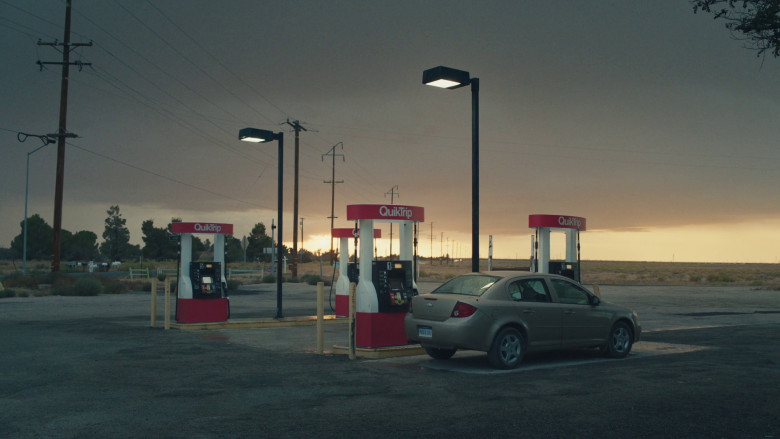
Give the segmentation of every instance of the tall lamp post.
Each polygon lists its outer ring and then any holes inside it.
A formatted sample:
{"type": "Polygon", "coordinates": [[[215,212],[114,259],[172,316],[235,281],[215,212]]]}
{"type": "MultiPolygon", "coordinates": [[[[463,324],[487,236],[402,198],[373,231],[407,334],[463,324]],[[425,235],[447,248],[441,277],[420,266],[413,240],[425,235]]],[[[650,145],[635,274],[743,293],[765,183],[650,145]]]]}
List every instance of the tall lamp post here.
{"type": "Polygon", "coordinates": [[[479,78],[472,78],[468,72],[443,66],[439,66],[423,71],[423,84],[441,88],[454,89],[470,85],[472,93],[472,272],[479,272],[479,78]]]}
{"type": "MultiPolygon", "coordinates": [[[[44,144],[27,153],[26,170],[25,199],[23,235],[23,275],[26,275],[27,249],[27,236],[28,204],[29,182],[29,170],[30,156],[34,153],[48,145],[57,142],[48,136],[36,135],[31,136],[38,137],[44,144]]],[[[28,137],[32,135],[29,134],[19,132],[21,133],[17,133],[17,138],[21,143],[28,137]]]]}
{"type": "MultiPolygon", "coordinates": [[[[283,132],[275,133],[271,131],[253,128],[244,128],[239,131],[238,140],[256,143],[265,143],[274,140],[278,140],[278,224],[277,259],[279,267],[282,263],[283,257],[282,235],[283,215],[283,132]]],[[[283,317],[282,310],[282,274],[281,269],[277,269],[277,274],[276,278],[277,286],[277,313],[275,318],[280,319],[283,317]]]]}

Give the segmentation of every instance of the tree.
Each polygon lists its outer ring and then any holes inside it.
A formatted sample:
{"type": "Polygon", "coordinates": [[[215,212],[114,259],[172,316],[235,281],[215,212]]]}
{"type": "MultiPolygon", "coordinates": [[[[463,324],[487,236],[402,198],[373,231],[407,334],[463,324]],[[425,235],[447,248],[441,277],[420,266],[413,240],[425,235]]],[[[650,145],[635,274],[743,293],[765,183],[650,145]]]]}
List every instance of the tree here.
{"type": "Polygon", "coordinates": [[[63,229],[62,234],[62,257],[67,260],[74,261],[83,261],[94,260],[98,255],[97,235],[93,232],[89,231],[80,231],[73,234],[63,229]]]}
{"type": "Polygon", "coordinates": [[[243,262],[244,253],[243,252],[243,248],[240,240],[232,235],[225,235],[225,262],[243,262]]]}
{"type": "Polygon", "coordinates": [[[157,260],[174,259],[178,258],[178,242],[170,240],[170,223],[167,228],[154,228],[154,222],[150,219],[142,222],[142,239],[144,246],[142,249],[142,253],[145,259],[157,260]]]}
{"type": "Polygon", "coordinates": [[[725,26],[735,38],[749,41],[751,48],[757,50],[757,57],[767,52],[776,57],[780,56],[780,0],[691,0],[694,12],[702,11],[712,13],[715,19],[722,19],[726,22],[725,26]]]}
{"type": "Polygon", "coordinates": [[[130,234],[129,230],[126,226],[126,221],[121,215],[120,210],[118,205],[112,205],[107,212],[108,216],[105,221],[105,229],[102,235],[104,241],[100,246],[100,252],[111,261],[133,258],[135,253],[141,249],[129,244],[130,234]]]}
{"type": "MultiPolygon", "coordinates": [[[[53,230],[40,215],[35,214],[27,218],[27,260],[33,259],[46,260],[51,259],[53,238],[53,230]]],[[[24,220],[20,224],[22,232],[11,241],[11,248],[20,258],[23,254],[24,244],[24,220]]]]}
{"type": "Polygon", "coordinates": [[[247,251],[247,260],[252,261],[259,259],[265,261],[270,261],[270,255],[264,254],[264,249],[267,248],[274,247],[271,238],[266,233],[266,226],[262,223],[257,223],[253,228],[248,238],[247,251]]]}

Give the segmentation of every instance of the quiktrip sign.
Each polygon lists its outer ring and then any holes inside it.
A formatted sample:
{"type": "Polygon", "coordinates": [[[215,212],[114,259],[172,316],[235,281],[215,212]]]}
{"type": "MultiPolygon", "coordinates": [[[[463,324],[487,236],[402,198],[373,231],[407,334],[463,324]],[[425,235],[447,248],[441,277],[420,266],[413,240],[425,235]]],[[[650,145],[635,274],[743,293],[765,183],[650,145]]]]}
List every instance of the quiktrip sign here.
{"type": "Polygon", "coordinates": [[[347,220],[357,220],[366,219],[392,221],[405,221],[424,222],[424,208],[416,206],[359,204],[361,205],[347,205],[347,220]]]}
{"type": "Polygon", "coordinates": [[[549,228],[574,229],[582,231],[586,231],[586,219],[582,217],[563,215],[534,214],[529,216],[529,228],[537,228],[542,227],[549,228]]]}
{"type": "Polygon", "coordinates": [[[175,222],[171,224],[171,233],[176,234],[189,233],[212,234],[233,234],[233,224],[217,223],[193,222],[175,222]]]}

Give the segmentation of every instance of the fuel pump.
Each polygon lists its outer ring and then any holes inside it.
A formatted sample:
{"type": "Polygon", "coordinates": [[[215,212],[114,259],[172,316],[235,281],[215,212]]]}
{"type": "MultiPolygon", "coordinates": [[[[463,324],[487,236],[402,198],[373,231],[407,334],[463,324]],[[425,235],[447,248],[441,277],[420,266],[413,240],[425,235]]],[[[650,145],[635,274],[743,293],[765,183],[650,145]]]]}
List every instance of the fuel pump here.
{"type": "Polygon", "coordinates": [[[531,270],[535,272],[557,274],[565,276],[580,282],[580,254],[579,231],[586,231],[586,219],[581,217],[558,215],[535,214],[529,216],[529,228],[536,228],[536,234],[533,240],[533,250],[531,270]],[[550,260],[550,231],[563,231],[566,235],[566,258],[562,261],[550,260]]]}
{"type": "Polygon", "coordinates": [[[378,300],[378,308],[379,312],[399,312],[404,313],[408,311],[409,303],[414,295],[418,294],[417,290],[413,281],[412,261],[372,261],[372,277],[378,300]]]}
{"type": "Polygon", "coordinates": [[[233,234],[233,225],[217,223],[190,223],[178,222],[171,225],[171,233],[180,235],[180,255],[178,289],[176,305],[176,321],[180,323],[195,323],[227,321],[230,315],[229,300],[227,293],[227,282],[224,274],[225,242],[225,234],[233,234]],[[214,234],[214,261],[192,261],[192,234],[214,234]]]}
{"type": "Polygon", "coordinates": [[[403,323],[412,297],[418,293],[414,277],[414,260],[413,248],[415,223],[424,221],[424,211],[423,207],[394,205],[347,205],[347,220],[357,220],[361,236],[359,247],[359,272],[356,293],[356,346],[372,348],[407,344],[403,323]],[[373,238],[370,233],[366,235],[363,231],[373,230],[375,220],[399,223],[399,238],[400,246],[399,261],[375,261],[373,254],[373,238]]]}

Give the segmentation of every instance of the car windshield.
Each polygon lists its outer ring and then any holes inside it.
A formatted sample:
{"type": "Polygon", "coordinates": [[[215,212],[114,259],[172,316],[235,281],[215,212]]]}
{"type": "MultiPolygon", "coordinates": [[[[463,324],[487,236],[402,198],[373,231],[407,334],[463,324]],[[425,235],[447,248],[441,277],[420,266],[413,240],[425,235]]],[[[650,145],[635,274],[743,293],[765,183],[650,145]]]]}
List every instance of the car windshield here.
{"type": "Polygon", "coordinates": [[[475,296],[479,296],[484,293],[487,289],[500,279],[500,277],[485,275],[469,275],[467,276],[460,276],[452,279],[442,285],[433,291],[433,293],[442,294],[459,294],[475,296]]]}

